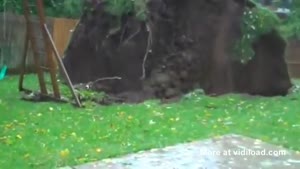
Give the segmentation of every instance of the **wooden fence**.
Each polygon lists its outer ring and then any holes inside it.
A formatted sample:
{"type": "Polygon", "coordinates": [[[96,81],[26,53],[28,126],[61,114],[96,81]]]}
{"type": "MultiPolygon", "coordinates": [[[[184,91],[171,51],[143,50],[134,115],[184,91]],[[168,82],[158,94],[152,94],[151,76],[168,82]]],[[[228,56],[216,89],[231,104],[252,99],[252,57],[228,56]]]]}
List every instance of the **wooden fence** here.
{"type": "Polygon", "coordinates": [[[73,31],[77,24],[78,20],[74,20],[61,18],[57,18],[55,19],[54,20],[53,29],[53,33],[52,35],[57,48],[59,53],[61,57],[63,57],[65,49],[66,49],[70,39],[73,31]]]}
{"type": "MultiPolygon", "coordinates": [[[[24,49],[25,36],[26,30],[26,26],[24,17],[22,16],[9,13],[0,13],[0,66],[4,64],[8,66],[9,70],[13,72],[18,70],[19,65],[21,62],[22,56],[24,49]]],[[[75,26],[78,21],[77,20],[58,18],[47,18],[46,22],[51,33],[60,55],[63,56],[64,51],[72,34],[72,30],[75,26]]],[[[35,34],[34,36],[37,42],[38,48],[38,52],[43,66],[46,62],[46,54],[44,48],[44,43],[40,29],[37,17],[32,17],[32,20],[35,34]]],[[[30,47],[29,49],[26,64],[27,68],[33,68],[33,53],[30,47]]]]}
{"type": "Polygon", "coordinates": [[[288,66],[290,77],[295,78],[300,78],[300,40],[289,40],[287,50],[286,57],[286,61],[288,66]]]}

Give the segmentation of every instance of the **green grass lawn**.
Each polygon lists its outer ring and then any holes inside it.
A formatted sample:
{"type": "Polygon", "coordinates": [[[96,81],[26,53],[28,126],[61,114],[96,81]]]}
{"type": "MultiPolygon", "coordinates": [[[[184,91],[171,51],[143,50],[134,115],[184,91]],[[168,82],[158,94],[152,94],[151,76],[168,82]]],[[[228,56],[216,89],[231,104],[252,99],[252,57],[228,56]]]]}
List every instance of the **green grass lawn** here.
{"type": "MultiPolygon", "coordinates": [[[[249,97],[237,95],[228,95],[216,98],[193,94],[176,103],[161,105],[156,101],[148,101],[142,104],[135,105],[89,106],[83,109],[76,108],[69,104],[55,103],[34,103],[21,100],[17,88],[18,77],[8,77],[0,82],[0,161],[0,169],[48,169],[68,165],[75,165],[121,155],[131,152],[196,140],[219,136],[230,133],[239,134],[259,139],[295,150],[300,151],[300,93],[295,93],[285,97],[274,97],[270,98],[256,97],[249,97]]],[[[32,75],[27,80],[26,84],[36,89],[37,83],[32,75]]]]}

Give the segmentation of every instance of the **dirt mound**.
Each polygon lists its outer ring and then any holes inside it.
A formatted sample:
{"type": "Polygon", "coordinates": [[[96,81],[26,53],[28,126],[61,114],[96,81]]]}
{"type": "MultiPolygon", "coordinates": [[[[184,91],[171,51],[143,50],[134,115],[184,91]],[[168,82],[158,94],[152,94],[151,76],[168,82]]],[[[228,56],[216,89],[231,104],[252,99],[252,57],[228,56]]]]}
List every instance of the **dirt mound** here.
{"type": "Polygon", "coordinates": [[[252,45],[256,55],[249,63],[243,64],[232,56],[232,48],[236,41],[242,36],[241,29],[242,16],[246,6],[254,5],[245,0],[228,0],[224,1],[214,0],[150,0],[148,3],[149,19],[145,22],[138,20],[134,15],[128,14],[119,18],[105,11],[105,2],[94,3],[96,9],[91,12],[85,12],[72,38],[64,59],[64,63],[72,81],[76,83],[89,83],[93,89],[104,91],[119,98],[123,101],[136,102],[151,98],[174,98],[197,88],[201,88],[208,94],[213,94],[217,95],[232,92],[256,94],[269,96],[278,95],[285,95],[291,86],[286,64],[284,60],[285,42],[275,30],[262,36],[252,45]]]}

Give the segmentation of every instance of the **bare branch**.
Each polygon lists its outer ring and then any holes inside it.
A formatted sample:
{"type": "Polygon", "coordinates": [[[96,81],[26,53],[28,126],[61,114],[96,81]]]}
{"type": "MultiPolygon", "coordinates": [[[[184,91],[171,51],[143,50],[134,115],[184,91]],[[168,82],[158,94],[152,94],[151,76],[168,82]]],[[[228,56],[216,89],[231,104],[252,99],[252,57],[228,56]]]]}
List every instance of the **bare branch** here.
{"type": "Polygon", "coordinates": [[[89,81],[86,85],[87,88],[90,88],[91,85],[100,81],[111,80],[120,80],[123,78],[116,76],[112,77],[106,77],[100,78],[94,81],[90,82],[89,81]]]}

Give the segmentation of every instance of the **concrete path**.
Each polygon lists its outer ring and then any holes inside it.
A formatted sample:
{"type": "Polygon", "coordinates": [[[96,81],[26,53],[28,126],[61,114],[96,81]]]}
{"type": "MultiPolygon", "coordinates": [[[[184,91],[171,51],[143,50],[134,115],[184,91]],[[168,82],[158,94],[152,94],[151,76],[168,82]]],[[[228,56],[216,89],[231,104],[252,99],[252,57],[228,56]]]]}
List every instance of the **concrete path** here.
{"type": "Polygon", "coordinates": [[[300,169],[300,154],[272,145],[253,139],[236,135],[227,135],[216,139],[211,139],[177,145],[160,149],[155,149],[134,154],[130,154],[123,157],[102,160],[102,161],[69,168],[76,169],[300,169]]]}

